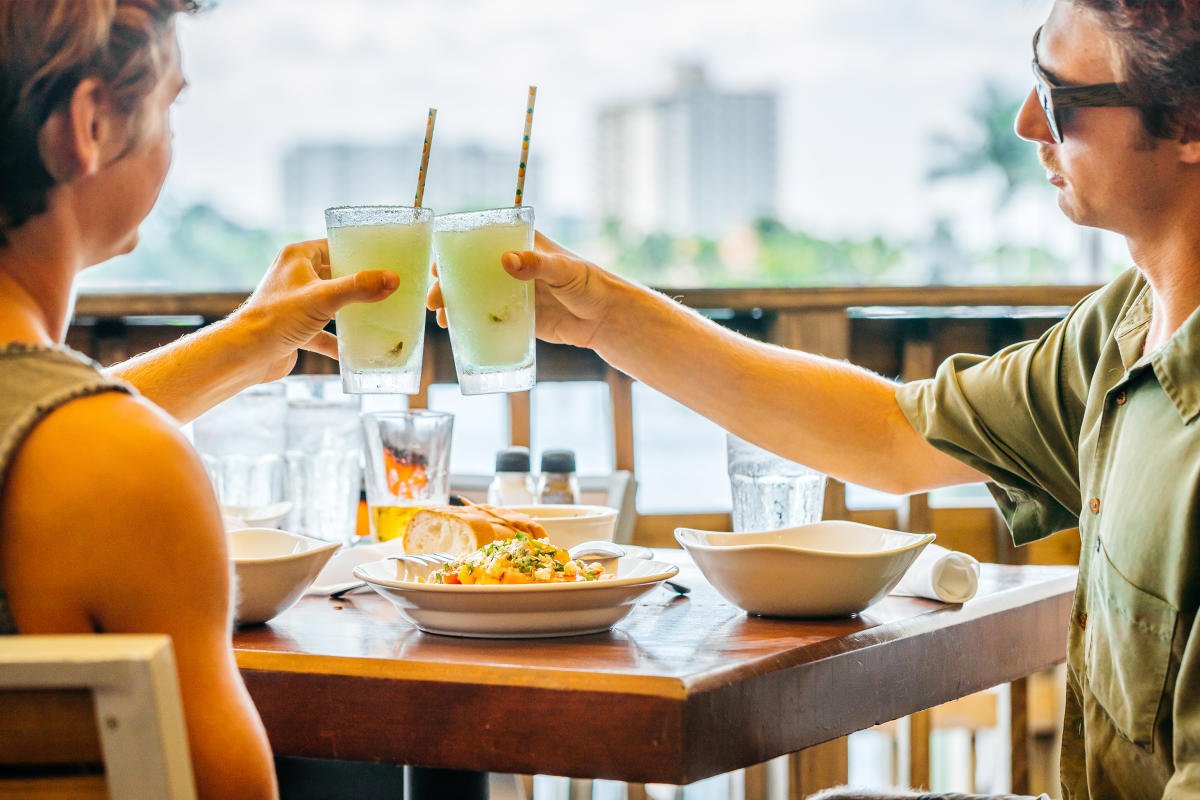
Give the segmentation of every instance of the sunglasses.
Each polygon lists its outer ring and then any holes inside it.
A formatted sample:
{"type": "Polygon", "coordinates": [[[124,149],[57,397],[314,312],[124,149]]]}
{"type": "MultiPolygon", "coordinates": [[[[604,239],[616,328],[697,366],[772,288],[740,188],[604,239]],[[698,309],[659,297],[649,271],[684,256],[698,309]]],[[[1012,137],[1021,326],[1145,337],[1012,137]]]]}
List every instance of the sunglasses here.
{"type": "Polygon", "coordinates": [[[1128,91],[1125,84],[1112,82],[1068,87],[1057,86],[1044,71],[1038,62],[1036,49],[1042,28],[1038,27],[1033,38],[1033,52],[1032,67],[1035,80],[1035,89],[1049,129],[1055,142],[1062,143],[1062,112],[1070,108],[1083,107],[1130,107],[1139,105],[1128,91]]]}

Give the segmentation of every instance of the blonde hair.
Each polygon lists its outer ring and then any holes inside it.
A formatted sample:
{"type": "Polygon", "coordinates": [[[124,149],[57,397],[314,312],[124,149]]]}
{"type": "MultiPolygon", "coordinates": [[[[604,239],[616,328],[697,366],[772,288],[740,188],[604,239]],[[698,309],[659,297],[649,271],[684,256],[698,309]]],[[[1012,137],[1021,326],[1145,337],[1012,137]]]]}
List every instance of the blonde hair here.
{"type": "Polygon", "coordinates": [[[6,233],[46,210],[48,194],[56,182],[44,164],[37,138],[47,119],[67,104],[79,83],[88,77],[98,80],[107,90],[106,100],[125,118],[128,130],[122,157],[137,145],[144,101],[157,85],[167,64],[169,35],[174,14],[197,10],[196,0],[0,0],[0,244],[6,243],[6,233]]]}

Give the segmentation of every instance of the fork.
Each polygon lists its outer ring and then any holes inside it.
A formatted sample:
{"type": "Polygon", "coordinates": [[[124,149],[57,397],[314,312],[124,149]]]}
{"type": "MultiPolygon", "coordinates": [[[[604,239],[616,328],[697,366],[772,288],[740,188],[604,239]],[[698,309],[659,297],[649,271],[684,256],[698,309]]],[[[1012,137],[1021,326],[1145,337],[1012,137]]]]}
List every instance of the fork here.
{"type": "MultiPolygon", "coordinates": [[[[389,560],[411,563],[422,567],[429,571],[443,565],[454,561],[454,557],[441,553],[428,553],[426,554],[410,554],[391,556],[389,560]]],[[[365,581],[359,581],[329,594],[330,599],[340,599],[348,594],[368,586],[365,581]]]]}

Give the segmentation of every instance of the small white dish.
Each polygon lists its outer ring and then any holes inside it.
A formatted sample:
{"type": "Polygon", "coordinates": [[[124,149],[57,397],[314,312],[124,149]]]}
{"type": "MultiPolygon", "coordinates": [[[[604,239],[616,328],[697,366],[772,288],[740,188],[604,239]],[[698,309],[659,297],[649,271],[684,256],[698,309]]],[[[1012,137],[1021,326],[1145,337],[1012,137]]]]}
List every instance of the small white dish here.
{"type": "Polygon", "coordinates": [[[567,504],[508,506],[504,507],[527,515],[544,527],[550,542],[556,546],[567,549],[583,542],[594,540],[612,541],[618,514],[617,510],[606,506],[567,504]]]}
{"type": "Polygon", "coordinates": [[[227,529],[270,527],[281,521],[291,512],[293,505],[292,501],[284,500],[264,506],[239,506],[221,505],[221,512],[227,529]]]}
{"type": "Polygon", "coordinates": [[[730,602],[755,615],[790,617],[834,617],[854,615],[881,599],[897,584],[919,553],[935,538],[934,534],[920,535],[844,521],[826,521],[803,526],[753,533],[710,532],[684,528],[675,529],[675,538],[691,556],[707,580],[730,602]]]}
{"type": "Polygon", "coordinates": [[[401,562],[387,558],[355,567],[354,574],[392,602],[402,615],[423,631],[454,636],[482,638],[540,638],[587,634],[606,631],[631,612],[636,599],[678,573],[678,567],[663,562],[627,557],[618,559],[614,580],[512,585],[458,585],[418,583],[401,562]]]}
{"type": "Polygon", "coordinates": [[[235,622],[240,625],[265,622],[291,607],[304,593],[340,545],[272,528],[244,528],[227,532],[227,541],[236,576],[235,622]]]}

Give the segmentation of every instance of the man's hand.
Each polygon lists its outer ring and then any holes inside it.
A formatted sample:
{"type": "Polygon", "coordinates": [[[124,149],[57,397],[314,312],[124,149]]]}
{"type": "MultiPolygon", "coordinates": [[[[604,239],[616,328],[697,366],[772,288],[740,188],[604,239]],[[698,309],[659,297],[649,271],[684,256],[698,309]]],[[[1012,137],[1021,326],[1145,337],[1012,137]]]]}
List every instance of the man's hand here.
{"type": "MultiPolygon", "coordinates": [[[[540,233],[536,233],[534,250],[505,253],[500,260],[503,268],[516,279],[535,281],[536,314],[536,335],[545,341],[588,347],[593,346],[595,336],[607,317],[612,295],[613,276],[591,263],[577,256],[540,233]]],[[[427,307],[437,312],[437,321],[443,328],[448,324],[440,282],[435,282],[427,296],[427,307]]]]}
{"type": "Polygon", "coordinates": [[[369,270],[338,278],[331,278],[327,240],[321,239],[285,246],[247,301],[230,318],[234,324],[246,323],[258,331],[262,349],[262,381],[276,380],[290,373],[300,348],[337,358],[337,339],[323,329],[339,309],[352,302],[374,302],[388,297],[398,286],[398,277],[388,269],[369,270]]]}

